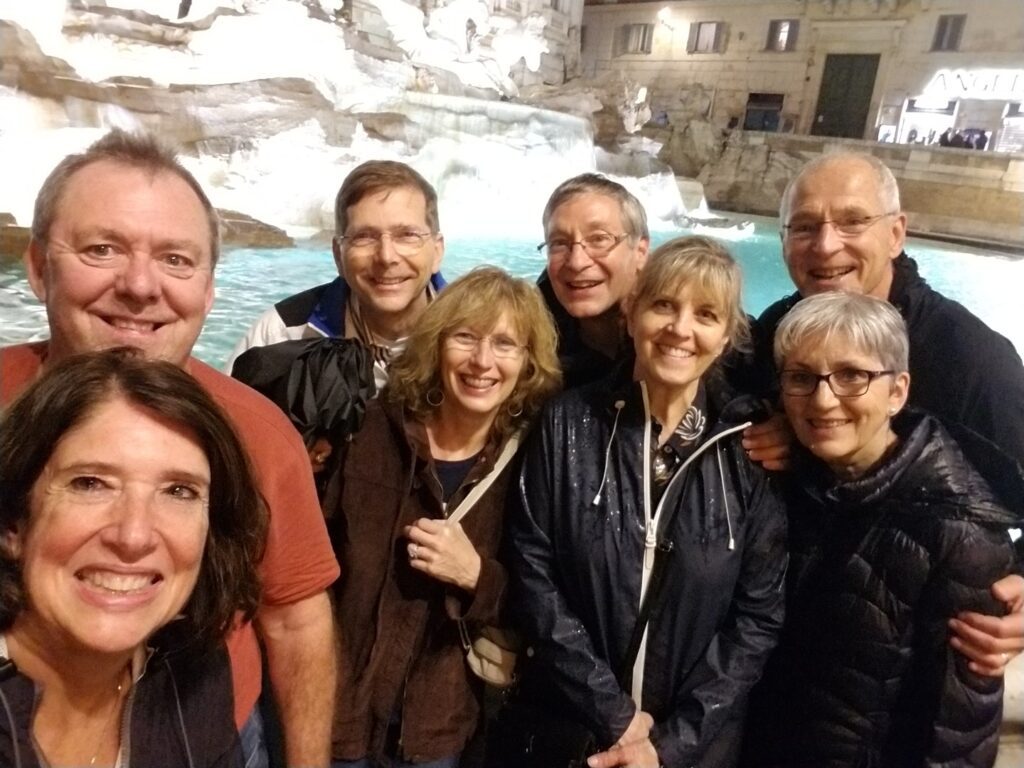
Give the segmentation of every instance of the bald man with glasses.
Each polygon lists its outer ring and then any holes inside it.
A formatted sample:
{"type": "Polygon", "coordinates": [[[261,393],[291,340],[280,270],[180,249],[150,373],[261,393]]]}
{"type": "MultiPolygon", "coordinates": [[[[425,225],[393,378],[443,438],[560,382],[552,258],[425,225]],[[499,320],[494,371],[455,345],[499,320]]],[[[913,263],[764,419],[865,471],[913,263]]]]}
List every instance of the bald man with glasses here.
{"type": "MultiPolygon", "coordinates": [[[[798,291],[765,309],[754,327],[757,386],[767,392],[777,392],[778,378],[771,355],[777,324],[801,298],[831,290],[867,294],[887,300],[897,308],[907,324],[910,338],[910,403],[997,446],[1014,472],[1024,471],[1024,368],[1011,342],[988,327],[964,307],[933,290],[919,274],[916,262],[903,251],[908,221],[900,206],[899,191],[894,174],[874,156],[854,153],[836,153],[823,156],[807,164],[790,183],[782,197],[780,213],[783,259],[798,291]]],[[[952,644],[970,658],[973,669],[982,674],[1001,675],[1007,662],[1024,648],[1024,578],[1010,577],[997,583],[992,592],[1014,612],[1002,618],[968,614],[950,623],[957,635],[952,644]]],[[[747,441],[759,447],[754,426],[754,438],[747,441]]]]}

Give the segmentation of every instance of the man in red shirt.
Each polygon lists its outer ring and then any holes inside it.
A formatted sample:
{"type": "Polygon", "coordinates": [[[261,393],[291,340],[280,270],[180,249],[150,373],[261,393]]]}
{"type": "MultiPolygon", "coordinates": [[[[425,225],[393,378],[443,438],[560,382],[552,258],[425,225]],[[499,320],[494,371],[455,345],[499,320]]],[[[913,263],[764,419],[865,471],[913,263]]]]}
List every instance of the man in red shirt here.
{"type": "MultiPolygon", "coordinates": [[[[317,501],[307,454],[296,431],[276,407],[251,390],[190,356],[214,297],[213,273],[219,253],[219,226],[216,213],[194,177],[176,161],[175,155],[149,137],[113,131],[82,154],[68,156],[50,173],[36,200],[31,240],[25,259],[30,286],[46,307],[50,336],[49,341],[0,349],[0,403],[8,402],[49,363],[73,354],[126,345],[140,349],[149,358],[173,362],[192,374],[224,408],[247,448],[270,513],[270,532],[261,570],[263,593],[255,623],[266,649],[270,680],[282,719],[287,764],[304,767],[328,765],[335,676],[332,615],[326,589],[339,574],[317,501]]],[[[261,687],[260,654],[253,625],[237,627],[229,640],[237,721],[250,766],[265,761],[264,747],[256,744],[260,727],[256,703],[261,687]]]]}

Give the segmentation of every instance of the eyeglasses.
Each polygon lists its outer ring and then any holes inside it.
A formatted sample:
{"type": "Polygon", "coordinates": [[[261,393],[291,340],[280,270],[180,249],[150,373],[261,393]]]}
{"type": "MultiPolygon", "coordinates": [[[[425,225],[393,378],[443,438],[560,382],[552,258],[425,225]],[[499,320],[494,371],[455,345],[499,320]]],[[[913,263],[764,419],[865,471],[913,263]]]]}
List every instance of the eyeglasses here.
{"type": "Polygon", "coordinates": [[[505,335],[480,337],[468,331],[457,331],[447,335],[447,341],[451,347],[468,352],[475,352],[484,341],[488,342],[492,353],[496,358],[518,358],[526,348],[505,335]]]}
{"type": "MultiPolygon", "coordinates": [[[[122,269],[128,265],[134,254],[117,246],[110,244],[98,244],[87,246],[74,252],[78,259],[87,266],[105,269],[122,269]]],[[[194,276],[197,271],[210,268],[198,266],[195,257],[180,252],[153,253],[148,257],[155,263],[160,271],[169,276],[179,279],[188,279],[194,276]]]]}
{"type": "Polygon", "coordinates": [[[596,258],[600,258],[608,255],[615,247],[629,236],[628,234],[613,235],[603,231],[597,231],[587,235],[581,239],[574,241],[567,238],[554,238],[538,245],[537,248],[538,252],[546,251],[549,257],[564,258],[571,254],[573,247],[578,243],[589,256],[596,258]]]}
{"type": "Polygon", "coordinates": [[[435,237],[435,232],[424,232],[408,229],[391,232],[377,232],[373,231],[359,232],[353,235],[337,236],[336,241],[340,244],[344,243],[348,250],[365,252],[376,251],[382,244],[383,240],[386,236],[391,242],[396,253],[403,256],[409,256],[416,255],[423,247],[427,239],[435,237]]]}
{"type": "Polygon", "coordinates": [[[861,235],[877,222],[887,216],[894,215],[898,212],[894,211],[870,216],[849,216],[833,220],[824,220],[798,219],[783,226],[787,238],[796,241],[809,241],[817,238],[826,224],[831,224],[839,237],[844,238],[851,238],[861,235]]]}
{"type": "Polygon", "coordinates": [[[781,390],[786,395],[803,397],[812,395],[816,392],[821,381],[825,381],[836,397],[858,397],[865,394],[873,381],[881,376],[894,375],[896,371],[890,370],[873,371],[851,368],[845,368],[825,374],[817,374],[802,370],[791,369],[782,371],[779,378],[781,390]]]}

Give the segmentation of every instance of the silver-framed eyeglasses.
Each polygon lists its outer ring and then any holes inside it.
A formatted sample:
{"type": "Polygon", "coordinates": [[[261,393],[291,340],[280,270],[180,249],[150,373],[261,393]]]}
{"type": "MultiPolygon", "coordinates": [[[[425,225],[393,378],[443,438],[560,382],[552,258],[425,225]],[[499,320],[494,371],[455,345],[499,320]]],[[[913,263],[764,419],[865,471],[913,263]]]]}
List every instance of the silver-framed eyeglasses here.
{"type": "Polygon", "coordinates": [[[381,247],[384,238],[389,239],[394,249],[399,255],[406,256],[416,255],[423,247],[427,240],[436,236],[434,232],[427,232],[410,229],[398,229],[393,231],[360,231],[351,235],[337,236],[336,241],[350,250],[366,252],[375,251],[381,247]]]}
{"type": "Polygon", "coordinates": [[[489,344],[492,354],[497,358],[518,358],[526,348],[507,335],[497,335],[479,336],[469,331],[458,330],[447,335],[447,343],[452,347],[467,352],[475,352],[484,341],[489,344]]]}
{"type": "Polygon", "coordinates": [[[782,227],[788,239],[798,241],[810,241],[818,238],[823,228],[827,224],[831,225],[840,238],[851,238],[861,235],[876,223],[885,217],[895,215],[897,211],[891,211],[870,216],[856,215],[848,215],[836,219],[824,220],[797,218],[782,227]]]}
{"type": "Polygon", "coordinates": [[[536,246],[539,253],[546,250],[549,257],[557,257],[562,258],[568,256],[575,245],[580,245],[591,258],[600,258],[606,256],[620,243],[628,237],[628,232],[617,235],[599,230],[588,234],[579,240],[573,240],[561,237],[554,237],[536,246]]]}
{"type": "Polygon", "coordinates": [[[788,369],[781,372],[779,378],[781,391],[786,395],[804,397],[813,395],[824,380],[836,397],[858,397],[865,394],[874,380],[880,377],[895,374],[895,370],[882,370],[874,371],[852,368],[844,368],[824,374],[819,374],[797,369],[788,369]]]}

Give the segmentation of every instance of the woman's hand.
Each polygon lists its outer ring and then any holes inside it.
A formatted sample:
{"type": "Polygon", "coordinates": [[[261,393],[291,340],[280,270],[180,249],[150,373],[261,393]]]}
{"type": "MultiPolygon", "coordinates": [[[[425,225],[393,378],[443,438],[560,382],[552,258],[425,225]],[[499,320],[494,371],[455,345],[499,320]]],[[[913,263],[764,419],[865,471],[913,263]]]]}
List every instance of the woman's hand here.
{"type": "Polygon", "coordinates": [[[616,766],[628,766],[632,768],[658,768],[660,763],[656,752],[648,737],[654,721],[651,715],[638,709],[625,732],[621,736],[614,747],[604,752],[593,755],[588,758],[589,768],[612,768],[616,766]]]}
{"type": "Polygon", "coordinates": [[[631,768],[659,768],[660,762],[656,751],[649,739],[645,739],[627,744],[620,744],[604,752],[590,756],[587,761],[589,768],[614,768],[618,766],[627,766],[631,768]]]}
{"type": "Polygon", "coordinates": [[[994,677],[1003,677],[1007,663],[1024,650],[1024,579],[1018,575],[1009,575],[992,585],[992,595],[1006,606],[1007,615],[1000,617],[989,616],[974,612],[964,612],[948,622],[955,635],[950,639],[950,644],[968,659],[970,669],[977,674],[994,677]]]}
{"type": "Polygon", "coordinates": [[[439,580],[459,587],[470,593],[475,592],[481,569],[481,558],[464,532],[460,523],[449,524],[445,521],[420,517],[413,525],[404,527],[404,535],[409,539],[408,550],[411,567],[439,580]]]}

